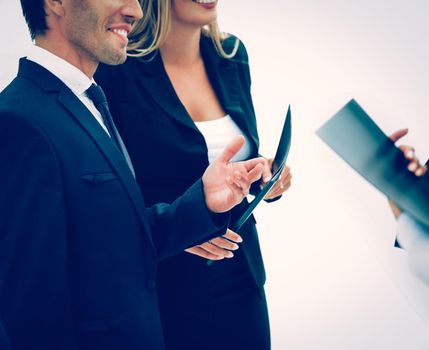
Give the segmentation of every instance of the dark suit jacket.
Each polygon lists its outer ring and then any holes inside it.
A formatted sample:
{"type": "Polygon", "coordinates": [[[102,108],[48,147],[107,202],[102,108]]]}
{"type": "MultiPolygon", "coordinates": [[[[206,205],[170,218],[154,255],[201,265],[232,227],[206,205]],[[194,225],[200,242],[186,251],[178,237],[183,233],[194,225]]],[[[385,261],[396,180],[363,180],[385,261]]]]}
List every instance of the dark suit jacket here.
{"type": "MultiPolygon", "coordinates": [[[[171,202],[201,175],[208,165],[207,148],[204,138],[197,128],[177,96],[164,68],[161,56],[157,53],[149,58],[128,58],[125,64],[113,67],[101,64],[94,78],[102,86],[108,97],[111,111],[135,166],[137,180],[147,202],[152,203],[159,201],[171,202]],[[151,153],[152,148],[160,149],[157,154],[151,153]],[[182,169],[172,173],[171,169],[182,169]]],[[[210,39],[203,36],[200,45],[206,69],[211,83],[224,110],[228,113],[250,140],[252,151],[251,157],[258,156],[258,138],[256,120],[250,92],[251,82],[246,48],[241,44],[235,58],[225,59],[218,55],[210,39]]],[[[191,257],[187,252],[161,263],[159,270],[160,282],[167,288],[171,288],[171,281],[177,280],[176,285],[184,288],[188,280],[191,286],[186,290],[196,298],[200,297],[193,288],[207,276],[206,263],[200,258],[191,257]]],[[[241,249],[245,254],[248,266],[256,286],[262,287],[265,281],[265,274],[253,215],[240,231],[244,239],[241,249]]],[[[246,207],[248,202],[244,202],[232,211],[232,222],[246,207]]],[[[226,51],[231,51],[236,37],[230,37],[224,44],[226,51]]]]}
{"type": "Polygon", "coordinates": [[[58,79],[42,67],[22,58],[17,78],[2,93],[0,97],[0,225],[0,318],[13,350],[44,349],[162,349],[163,345],[155,289],[156,260],[181,251],[188,246],[225,232],[228,214],[211,215],[205,205],[201,182],[197,180],[183,196],[170,205],[157,205],[146,209],[141,193],[124,159],[95,119],[71,91],[58,79]]]}

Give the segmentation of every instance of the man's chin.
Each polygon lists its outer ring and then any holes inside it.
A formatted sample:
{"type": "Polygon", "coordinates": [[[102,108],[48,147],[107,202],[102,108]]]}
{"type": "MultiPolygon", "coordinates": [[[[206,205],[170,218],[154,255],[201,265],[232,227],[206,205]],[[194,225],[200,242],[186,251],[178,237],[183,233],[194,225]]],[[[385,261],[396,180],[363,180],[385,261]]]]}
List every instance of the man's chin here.
{"type": "Polygon", "coordinates": [[[108,65],[118,65],[123,63],[126,61],[127,57],[126,51],[125,50],[121,52],[115,52],[114,54],[106,55],[100,59],[100,63],[101,62],[108,65]]]}

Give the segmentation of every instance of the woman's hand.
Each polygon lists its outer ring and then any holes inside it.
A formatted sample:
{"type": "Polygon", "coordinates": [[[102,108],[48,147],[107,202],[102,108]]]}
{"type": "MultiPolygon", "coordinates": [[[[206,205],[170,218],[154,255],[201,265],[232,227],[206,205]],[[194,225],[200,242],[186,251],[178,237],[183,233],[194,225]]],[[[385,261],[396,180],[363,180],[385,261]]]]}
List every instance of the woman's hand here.
{"type": "MultiPolygon", "coordinates": [[[[291,184],[292,175],[290,171],[290,167],[286,165],[281,174],[277,182],[266,195],[264,199],[273,199],[279,196],[288,190],[291,184]]],[[[267,163],[264,168],[262,176],[262,187],[271,179],[272,175],[272,170],[273,158],[267,160],[267,163]]]]}
{"type": "MultiPolygon", "coordinates": [[[[419,159],[415,155],[415,151],[413,147],[406,145],[401,145],[398,147],[403,153],[405,158],[409,161],[407,168],[410,172],[412,172],[418,177],[419,177],[425,174],[428,168],[424,165],[420,164],[419,159]]],[[[401,129],[388,136],[395,143],[403,137],[408,134],[408,129],[401,129]]],[[[389,199],[389,205],[395,217],[398,218],[402,211],[397,205],[396,203],[389,199]]]]}
{"type": "MultiPolygon", "coordinates": [[[[398,148],[402,151],[405,157],[409,162],[407,167],[409,171],[414,173],[415,175],[419,177],[425,174],[427,170],[427,167],[419,162],[419,159],[415,155],[415,151],[413,147],[406,145],[400,145],[398,148]]],[[[396,143],[401,138],[408,134],[408,129],[401,129],[388,136],[392,141],[396,143]]]]}
{"type": "Polygon", "coordinates": [[[231,230],[228,229],[225,235],[213,239],[203,244],[186,249],[185,251],[191,254],[193,254],[209,260],[221,260],[225,258],[231,258],[235,255],[231,252],[237,250],[239,247],[237,243],[243,242],[241,236],[231,230]]]}
{"type": "Polygon", "coordinates": [[[395,202],[390,199],[389,199],[388,203],[395,218],[396,219],[401,215],[402,211],[397,205],[395,202]]]}

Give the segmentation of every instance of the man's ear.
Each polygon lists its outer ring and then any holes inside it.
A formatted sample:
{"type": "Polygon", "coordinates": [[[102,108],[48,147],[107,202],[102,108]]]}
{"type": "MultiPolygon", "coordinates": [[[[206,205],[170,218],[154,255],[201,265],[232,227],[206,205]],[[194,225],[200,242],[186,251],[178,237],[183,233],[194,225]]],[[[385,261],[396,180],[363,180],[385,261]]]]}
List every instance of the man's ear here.
{"type": "Polygon", "coordinates": [[[63,0],[45,0],[45,9],[48,15],[51,13],[57,16],[62,17],[65,15],[65,10],[63,2],[63,0]]]}

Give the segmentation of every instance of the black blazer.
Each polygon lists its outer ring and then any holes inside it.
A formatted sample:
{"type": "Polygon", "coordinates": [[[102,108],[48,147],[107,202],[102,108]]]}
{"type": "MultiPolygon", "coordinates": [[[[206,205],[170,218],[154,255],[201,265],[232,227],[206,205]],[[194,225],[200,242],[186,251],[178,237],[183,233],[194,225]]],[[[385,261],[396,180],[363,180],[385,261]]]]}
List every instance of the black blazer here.
{"type": "Polygon", "coordinates": [[[40,66],[22,58],[17,78],[0,94],[0,221],[0,318],[12,350],[53,349],[163,349],[163,343],[155,290],[156,260],[178,252],[195,243],[224,233],[228,215],[211,215],[205,205],[201,182],[197,181],[184,195],[171,205],[157,205],[146,209],[141,193],[123,157],[92,115],[69,89],[56,77],[40,66]]]}
{"type": "MultiPolygon", "coordinates": [[[[138,183],[148,203],[160,201],[170,202],[182,194],[186,188],[202,175],[208,165],[207,148],[204,138],[197,128],[178,97],[167,75],[160,54],[156,53],[149,58],[137,58],[129,57],[123,65],[115,66],[100,65],[94,79],[105,89],[111,111],[129,152],[135,168],[138,183]]],[[[255,115],[250,92],[251,82],[246,48],[241,43],[235,58],[225,59],[218,55],[210,38],[202,36],[200,46],[208,76],[224,110],[228,113],[250,140],[252,151],[251,158],[258,155],[258,136],[255,115]]],[[[244,253],[256,286],[261,287],[265,281],[265,274],[253,215],[240,231],[244,239],[241,249],[244,253]]],[[[206,273],[204,259],[191,257],[186,252],[160,265],[159,271],[165,276],[166,285],[180,274],[183,286],[187,274],[194,282],[199,272],[202,279],[206,273]],[[203,266],[196,272],[198,262],[203,266]]],[[[232,211],[232,222],[249,205],[245,201],[232,211]]],[[[231,51],[236,37],[231,37],[224,42],[225,51],[231,51]]]]}

